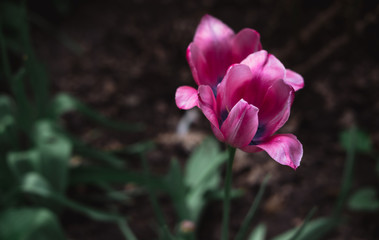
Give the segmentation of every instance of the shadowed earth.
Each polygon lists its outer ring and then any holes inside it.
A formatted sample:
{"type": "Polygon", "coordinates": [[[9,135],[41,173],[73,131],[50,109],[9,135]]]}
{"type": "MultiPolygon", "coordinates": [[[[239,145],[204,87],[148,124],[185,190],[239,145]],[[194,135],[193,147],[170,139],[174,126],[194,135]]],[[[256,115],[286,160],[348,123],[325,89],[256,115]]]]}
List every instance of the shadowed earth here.
{"type": "MultiPolygon", "coordinates": [[[[184,113],[175,107],[174,96],[176,88],[182,85],[195,85],[185,58],[186,49],[202,16],[208,13],[222,20],[237,32],[246,27],[255,29],[260,33],[263,47],[281,60],[285,66],[302,74],[305,80],[305,88],[296,93],[290,119],[280,132],[293,132],[304,145],[304,156],[300,167],[296,171],[276,163],[265,154],[248,154],[238,151],[233,173],[233,184],[235,188],[242,188],[247,193],[242,197],[234,200],[232,206],[230,231],[232,235],[236,233],[257,192],[263,177],[268,173],[272,175],[263,202],[253,224],[263,222],[267,225],[269,238],[300,224],[313,206],[319,207],[315,217],[324,216],[330,213],[338,196],[346,154],[339,144],[339,135],[341,131],[355,124],[369,133],[377,150],[379,145],[379,48],[378,44],[379,6],[375,1],[336,0],[332,1],[252,1],[244,0],[232,1],[177,1],[171,0],[99,1],[75,2],[67,14],[59,15],[54,12],[41,10],[38,5],[42,1],[35,1],[34,9],[52,22],[54,29],[65,34],[79,45],[82,52],[78,52],[47,30],[35,24],[32,33],[38,55],[49,71],[53,90],[68,92],[109,117],[122,121],[145,123],[147,128],[142,134],[123,134],[101,129],[79,115],[70,114],[64,118],[67,127],[91,145],[107,149],[115,148],[139,141],[153,139],[160,146],[149,155],[150,164],[156,174],[166,173],[171,157],[178,157],[183,163],[191,151],[205,136],[211,133],[207,120],[200,114],[185,137],[180,137],[175,133],[177,125],[184,113]]],[[[92,221],[73,212],[68,211],[63,214],[63,223],[67,236],[74,240],[84,240],[123,239],[116,226],[92,221]]],[[[326,239],[379,239],[379,219],[377,214],[347,211],[343,212],[348,221],[331,234],[326,239]]],[[[154,220],[148,199],[142,195],[125,206],[115,206],[128,216],[131,227],[140,240],[155,238],[154,220]]],[[[206,208],[199,229],[198,239],[216,240],[220,230],[222,205],[218,201],[206,208]]],[[[364,155],[357,155],[353,189],[369,185],[379,186],[374,171],[376,160],[364,155]]],[[[160,196],[160,202],[164,207],[169,222],[174,226],[176,218],[167,196],[160,196]]],[[[72,197],[80,199],[92,190],[85,187],[69,191],[72,197]]]]}

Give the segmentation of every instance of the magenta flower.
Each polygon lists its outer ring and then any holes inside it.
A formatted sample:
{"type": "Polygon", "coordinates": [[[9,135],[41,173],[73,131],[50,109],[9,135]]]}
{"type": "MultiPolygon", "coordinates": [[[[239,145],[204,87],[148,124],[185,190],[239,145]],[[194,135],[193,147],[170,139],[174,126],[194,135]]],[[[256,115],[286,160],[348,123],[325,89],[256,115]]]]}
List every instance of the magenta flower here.
{"type": "MultiPolygon", "coordinates": [[[[232,64],[239,63],[250,54],[262,49],[260,41],[260,37],[259,33],[252,29],[247,28],[242,30],[237,34],[221,21],[209,15],[205,15],[198,26],[195,35],[193,42],[187,47],[187,59],[191,69],[193,77],[197,85],[209,85],[215,92],[218,84],[222,80],[227,70],[232,64]]],[[[190,109],[198,104],[197,91],[193,87],[184,86],[177,89],[176,96],[176,101],[179,108],[184,109],[190,109]]]]}
{"type": "Polygon", "coordinates": [[[290,166],[295,169],[299,166],[303,153],[302,145],[293,134],[281,134],[273,135],[276,131],[280,129],[289,118],[291,105],[294,99],[294,91],[303,87],[303,80],[301,76],[294,72],[286,70],[281,62],[273,56],[263,50],[250,55],[239,64],[235,64],[230,67],[221,83],[217,87],[217,97],[209,85],[200,85],[198,90],[199,100],[199,107],[210,122],[213,131],[216,137],[221,141],[247,152],[256,152],[264,150],[276,161],[281,164],[290,166]]]}
{"type": "MultiPolygon", "coordinates": [[[[190,66],[194,80],[199,85],[209,85],[216,94],[217,86],[223,78],[227,70],[232,64],[239,63],[250,54],[262,49],[259,33],[252,29],[246,28],[242,30],[237,34],[220,20],[209,15],[205,15],[198,26],[195,35],[193,42],[187,47],[187,60],[190,66]]],[[[198,105],[198,101],[197,90],[189,86],[182,86],[177,89],[175,97],[177,106],[181,109],[190,109],[198,105]]],[[[304,84],[301,76],[294,72],[287,69],[286,77],[285,81],[290,83],[296,91],[302,88],[304,84]]]]}
{"type": "Polygon", "coordinates": [[[198,86],[198,90],[189,86],[178,87],[175,97],[178,108],[186,110],[198,106],[211,123],[212,129],[216,137],[221,141],[247,152],[266,151],[273,159],[282,164],[287,165],[295,169],[299,166],[303,154],[302,145],[293,134],[273,134],[283,126],[290,114],[290,110],[294,97],[294,92],[300,89],[304,86],[303,78],[298,74],[284,67],[280,61],[265,51],[261,51],[260,35],[253,29],[244,29],[236,34],[227,26],[219,20],[209,15],[204,15],[197,29],[194,40],[187,49],[187,57],[194,79],[198,86]]]}

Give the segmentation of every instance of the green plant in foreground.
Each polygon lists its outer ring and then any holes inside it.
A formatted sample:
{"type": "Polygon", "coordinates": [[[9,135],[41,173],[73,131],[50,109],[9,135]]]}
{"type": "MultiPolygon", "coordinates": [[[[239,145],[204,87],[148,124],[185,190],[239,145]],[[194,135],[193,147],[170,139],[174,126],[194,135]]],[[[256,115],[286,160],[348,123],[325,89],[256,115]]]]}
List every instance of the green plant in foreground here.
{"type": "MultiPolygon", "coordinates": [[[[29,36],[28,16],[25,2],[4,1],[0,3],[0,40],[1,82],[6,91],[0,95],[0,239],[8,240],[27,239],[33,240],[44,239],[66,239],[60,226],[57,215],[64,206],[80,212],[95,220],[116,222],[119,226],[126,239],[135,239],[126,222],[125,218],[115,213],[110,213],[99,211],[73,201],[66,197],[65,193],[69,184],[74,184],[69,177],[80,182],[81,177],[87,176],[93,172],[93,168],[71,168],[69,162],[73,155],[77,154],[98,161],[104,167],[102,173],[118,168],[125,175],[124,182],[133,177],[125,169],[125,161],[112,153],[95,149],[85,144],[64,130],[60,124],[60,116],[69,111],[78,111],[93,120],[101,124],[118,130],[129,131],[138,130],[142,126],[123,124],[111,121],[91,109],[69,95],[59,94],[51,99],[49,91],[48,78],[43,66],[36,58],[29,36]]],[[[96,175],[96,183],[100,184],[104,182],[101,175],[96,175]]]]}

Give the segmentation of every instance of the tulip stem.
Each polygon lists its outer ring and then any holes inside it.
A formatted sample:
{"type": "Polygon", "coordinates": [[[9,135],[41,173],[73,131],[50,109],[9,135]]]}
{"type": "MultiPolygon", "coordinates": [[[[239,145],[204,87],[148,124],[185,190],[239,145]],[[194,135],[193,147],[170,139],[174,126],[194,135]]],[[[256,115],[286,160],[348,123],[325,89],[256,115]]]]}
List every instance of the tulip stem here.
{"type": "Polygon", "coordinates": [[[226,174],[224,188],[224,193],[223,212],[222,233],[221,239],[223,240],[227,240],[228,239],[229,231],[228,233],[229,226],[229,222],[230,202],[230,195],[232,179],[232,168],[235,154],[236,150],[234,147],[228,146],[228,156],[226,174]]]}

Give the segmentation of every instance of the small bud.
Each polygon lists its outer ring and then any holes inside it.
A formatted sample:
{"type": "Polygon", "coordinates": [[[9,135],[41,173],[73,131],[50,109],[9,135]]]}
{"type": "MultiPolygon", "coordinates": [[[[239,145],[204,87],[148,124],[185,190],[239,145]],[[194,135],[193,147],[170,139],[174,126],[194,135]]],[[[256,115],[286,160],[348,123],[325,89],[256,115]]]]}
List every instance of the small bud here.
{"type": "Polygon", "coordinates": [[[189,220],[185,220],[180,223],[180,231],[184,233],[189,233],[194,232],[195,228],[195,224],[191,221],[189,220]]]}

